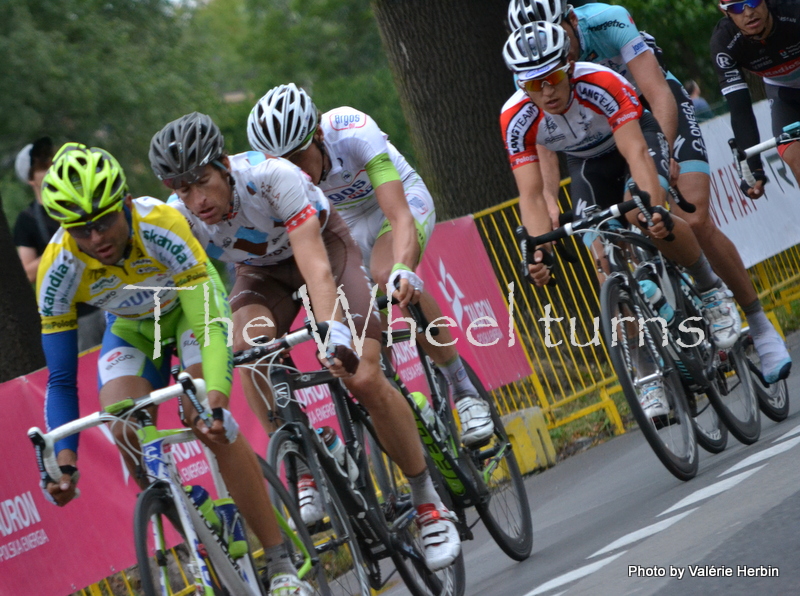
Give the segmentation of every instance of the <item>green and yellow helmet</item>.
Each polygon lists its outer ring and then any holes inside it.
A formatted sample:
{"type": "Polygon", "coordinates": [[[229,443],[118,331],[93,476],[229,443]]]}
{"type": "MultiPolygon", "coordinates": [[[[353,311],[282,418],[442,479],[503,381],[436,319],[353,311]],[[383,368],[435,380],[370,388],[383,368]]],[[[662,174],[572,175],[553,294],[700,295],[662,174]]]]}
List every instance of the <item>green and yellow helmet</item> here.
{"type": "Polygon", "coordinates": [[[49,216],[57,221],[65,228],[86,224],[114,211],[121,210],[124,198],[128,192],[125,175],[120,165],[112,155],[104,150],[96,147],[90,148],[78,143],[67,143],[59,149],[54,158],[53,164],[45,175],[42,186],[42,202],[49,216]]]}

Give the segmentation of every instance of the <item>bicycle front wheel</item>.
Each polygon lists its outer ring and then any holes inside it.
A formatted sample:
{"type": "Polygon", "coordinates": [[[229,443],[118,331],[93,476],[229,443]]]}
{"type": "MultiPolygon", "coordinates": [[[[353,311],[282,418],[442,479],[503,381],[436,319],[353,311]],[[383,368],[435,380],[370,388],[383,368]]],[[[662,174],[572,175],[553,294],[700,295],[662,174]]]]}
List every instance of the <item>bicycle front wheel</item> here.
{"type": "Polygon", "coordinates": [[[194,586],[202,576],[212,584],[215,596],[222,596],[227,593],[220,584],[218,576],[207,556],[203,560],[199,569],[195,559],[192,547],[182,535],[183,532],[173,500],[167,488],[152,487],[140,493],[137,501],[134,518],[134,535],[141,591],[147,596],[160,596],[194,591],[194,586]]]}
{"type": "Polygon", "coordinates": [[[708,396],[720,417],[736,439],[747,445],[755,443],[760,436],[761,428],[760,414],[757,397],[749,367],[749,362],[745,353],[744,342],[746,338],[742,338],[729,350],[720,351],[716,377],[708,392],[708,396]]]}
{"type": "Polygon", "coordinates": [[[601,319],[603,335],[610,358],[627,401],[646,439],[661,462],[673,475],[682,480],[689,480],[696,475],[698,467],[698,447],[693,423],[685,396],[685,390],[673,361],[661,344],[661,336],[654,323],[650,323],[640,330],[634,296],[624,287],[620,277],[609,277],[601,287],[601,319]],[[649,382],[661,380],[668,409],[667,414],[651,417],[645,412],[641,404],[643,382],[649,382]],[[640,346],[640,331],[645,338],[640,346]]]}
{"type": "Polygon", "coordinates": [[[280,528],[289,555],[292,562],[302,580],[306,581],[319,596],[326,596],[331,594],[323,566],[317,556],[314,543],[307,527],[302,521],[301,515],[295,501],[288,492],[272,467],[261,457],[257,456],[262,473],[266,481],[272,504],[277,514],[286,520],[290,532],[294,532],[294,537],[288,535],[287,530],[280,528]],[[306,552],[310,558],[311,568],[302,573],[306,560],[306,552]],[[294,540],[299,540],[306,551],[305,554],[294,540]]]}
{"type": "Polygon", "coordinates": [[[475,372],[467,362],[463,361],[468,376],[481,397],[489,404],[494,428],[494,433],[488,444],[476,449],[463,449],[469,455],[478,471],[475,482],[485,484],[489,498],[476,505],[476,509],[490,534],[501,549],[511,558],[518,561],[526,560],[531,554],[533,542],[532,517],[523,478],[513,449],[492,397],[485,388],[475,372]]]}
{"type": "MultiPolygon", "coordinates": [[[[759,407],[762,413],[775,422],[780,422],[784,420],[788,417],[790,408],[788,390],[788,385],[785,379],[765,387],[758,378],[753,378],[753,384],[758,400],[759,407]]],[[[748,337],[744,341],[745,353],[749,361],[756,369],[760,370],[761,366],[760,359],[753,343],[752,338],[748,337]]]]}
{"type": "Polygon", "coordinates": [[[318,492],[317,497],[321,502],[322,514],[321,519],[308,523],[307,527],[315,548],[312,554],[319,558],[319,563],[325,574],[325,580],[333,594],[344,596],[370,596],[369,571],[356,536],[346,510],[326,473],[316,460],[309,462],[314,453],[309,454],[299,438],[286,429],[276,431],[270,439],[268,451],[268,460],[293,502],[299,505],[297,482],[302,474],[312,474],[318,492]]]}

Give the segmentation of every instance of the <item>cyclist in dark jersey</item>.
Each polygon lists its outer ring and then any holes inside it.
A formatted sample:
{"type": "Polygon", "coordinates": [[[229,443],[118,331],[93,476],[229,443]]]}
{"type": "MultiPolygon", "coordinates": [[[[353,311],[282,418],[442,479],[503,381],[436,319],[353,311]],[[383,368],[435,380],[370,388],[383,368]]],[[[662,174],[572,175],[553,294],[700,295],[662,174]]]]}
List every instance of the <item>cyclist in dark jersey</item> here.
{"type": "MultiPolygon", "coordinates": [[[[727,14],[717,24],[711,38],[711,56],[716,69],[721,90],[730,108],[730,119],[738,147],[744,148],[757,144],[760,140],[749,91],[743,75],[745,69],[763,78],[767,96],[770,101],[773,134],[777,136],[784,126],[800,120],[800,3],[796,0],[749,0],[733,2],[723,0],[719,7],[727,14]]],[[[766,380],[771,382],[788,376],[791,360],[782,341],[771,338],[769,345],[759,351],[766,380]]],[[[766,179],[760,156],[754,156],[747,161],[754,178],[740,181],[742,189],[750,198],[757,199],[763,195],[766,179]]],[[[778,151],[796,177],[800,181],[800,144],[795,142],[781,146],[778,151]]],[[[761,322],[747,315],[754,339],[763,337],[772,329],[765,317],[761,322]]]]}

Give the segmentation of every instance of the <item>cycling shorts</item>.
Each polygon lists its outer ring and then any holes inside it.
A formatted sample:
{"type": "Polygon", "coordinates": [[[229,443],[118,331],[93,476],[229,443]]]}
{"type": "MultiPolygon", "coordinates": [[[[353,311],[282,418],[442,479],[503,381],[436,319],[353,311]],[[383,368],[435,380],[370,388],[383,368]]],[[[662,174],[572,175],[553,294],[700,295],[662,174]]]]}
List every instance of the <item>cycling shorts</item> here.
{"type": "MultiPolygon", "coordinates": [[[[271,312],[278,337],[288,332],[303,303],[293,300],[293,295],[305,282],[293,257],[275,264],[264,266],[257,266],[240,263],[236,265],[236,278],[231,294],[230,302],[233,313],[247,305],[258,304],[265,306],[271,312]]],[[[366,336],[381,342],[381,322],[375,306],[370,312],[371,283],[362,264],[361,254],[358,247],[352,238],[344,221],[337,211],[332,207],[322,237],[330,263],[336,286],[342,286],[359,338],[366,323],[366,336]]],[[[317,320],[330,320],[331,313],[315,312],[317,320]]]]}
{"type": "MultiPolygon", "coordinates": [[[[125,376],[138,376],[147,379],[154,389],[165,387],[170,383],[171,358],[176,343],[182,369],[202,362],[200,347],[189,321],[179,305],[161,317],[158,323],[161,341],[157,345],[155,340],[156,330],[155,318],[131,319],[122,318],[106,312],[106,325],[98,362],[98,385],[101,389],[108,381],[125,376]]],[[[218,308],[222,309],[218,316],[231,318],[227,301],[223,295],[217,302],[218,308]]]]}
{"type": "MultiPolygon", "coordinates": [[[[800,121],[800,89],[766,84],[765,87],[767,97],[770,103],[772,131],[774,137],[782,134],[784,126],[800,121]]],[[[784,152],[794,143],[789,143],[778,146],[777,150],[780,156],[783,157],[784,152]]]]}
{"type": "MultiPolygon", "coordinates": [[[[364,265],[369,273],[372,250],[377,239],[391,230],[391,224],[375,200],[374,208],[368,212],[360,212],[351,216],[344,210],[341,214],[361,252],[364,265]]],[[[422,180],[418,179],[410,188],[405,189],[406,200],[415,222],[420,250],[420,259],[435,227],[436,219],[434,203],[430,193],[422,180]]]]}

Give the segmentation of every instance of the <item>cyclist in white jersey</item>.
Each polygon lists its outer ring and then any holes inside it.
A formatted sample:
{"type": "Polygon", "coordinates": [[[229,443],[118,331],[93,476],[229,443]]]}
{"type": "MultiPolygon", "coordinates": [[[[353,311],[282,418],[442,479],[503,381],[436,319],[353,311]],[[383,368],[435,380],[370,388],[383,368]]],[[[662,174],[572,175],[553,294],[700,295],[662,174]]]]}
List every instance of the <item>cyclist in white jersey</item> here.
{"type": "MultiPolygon", "coordinates": [[[[365,264],[373,280],[383,288],[394,288],[396,279],[401,285],[395,293],[402,310],[410,301],[419,302],[428,319],[432,321],[443,315],[432,295],[424,291],[422,280],[414,273],[435,224],[435,210],[432,198],[422,179],[388,140],[386,135],[369,115],[349,107],[339,107],[320,115],[307,92],[291,83],[273,88],[258,101],[248,118],[248,137],[253,148],[277,157],[285,157],[303,169],[322,190],[344,219],[361,250],[365,264]]],[[[432,344],[423,332],[418,339],[450,383],[462,427],[462,441],[469,447],[479,446],[492,436],[493,428],[488,404],[478,396],[454,347],[448,327],[440,327],[441,336],[432,344]]]]}
{"type": "MultiPolygon", "coordinates": [[[[682,85],[656,58],[653,48],[659,51],[652,37],[638,30],[628,11],[622,6],[598,3],[572,8],[563,0],[511,0],[509,7],[509,22],[512,27],[529,22],[540,20],[562,25],[570,41],[570,59],[589,61],[607,66],[627,79],[656,118],[670,144],[673,161],[679,163],[680,175],[671,181],[697,210],[690,214],[676,205],[671,205],[672,210],[690,224],[711,265],[725,282],[746,315],[755,347],[760,357],[765,378],[772,382],[788,375],[790,358],[784,342],[767,317],[735,245],[715,224],[709,213],[710,174],[705,147],[692,102],[682,85]]],[[[703,297],[704,301],[716,309],[720,317],[727,317],[726,304],[718,290],[703,297]]],[[[552,213],[557,211],[558,184],[556,175],[553,179],[546,178],[546,192],[552,213]]],[[[542,152],[543,161],[554,160],[555,156],[542,152]]]]}
{"type": "MultiPolygon", "coordinates": [[[[647,229],[637,209],[627,215],[628,221],[645,229],[659,250],[669,258],[686,267],[701,292],[724,286],[707,262],[689,225],[678,217],[672,215],[674,240],[668,243],[665,238],[669,232],[664,220],[669,154],[667,143],[653,116],[644,110],[634,90],[625,79],[605,67],[585,62],[573,62],[569,57],[569,41],[563,29],[548,22],[539,21],[519,28],[507,39],[503,52],[507,67],[517,74],[520,88],[506,103],[501,113],[501,127],[517,184],[530,192],[520,195],[520,211],[523,224],[531,235],[537,236],[552,230],[545,199],[539,147],[567,153],[571,173],[585,178],[588,195],[602,209],[621,201],[630,177],[644,191],[650,194],[655,210],[652,228],[647,229]]],[[[668,413],[661,379],[643,386],[642,408],[651,417],[668,413]]],[[[736,321],[730,318],[713,327],[715,343],[722,349],[730,348],[737,339],[736,321]]],[[[528,266],[531,279],[539,286],[549,281],[549,271],[545,264],[544,246],[535,253],[536,264],[528,266]]],[[[728,311],[736,311],[728,297],[728,311]]],[[[708,317],[709,304],[705,304],[703,314],[708,317]]]]}
{"type": "MultiPolygon", "coordinates": [[[[259,327],[271,338],[286,333],[300,309],[292,295],[305,285],[317,320],[327,319],[331,332],[329,344],[319,358],[368,410],[383,446],[409,480],[428,567],[434,571],[450,565],[461,551],[454,515],[445,508],[430,478],[412,414],[399,392],[390,385],[380,368],[380,323],[376,310],[370,310],[369,282],[364,274],[360,254],[340,216],[301,169],[287,161],[252,152],[231,156],[225,155],[223,136],[210,117],[194,112],[168,124],[152,138],[149,156],[153,171],[178,197],[171,203],[187,217],[194,232],[210,256],[236,264],[236,279],[231,294],[234,349],[248,348],[259,327]],[[360,359],[353,350],[353,337],[337,300],[337,286],[343,288],[359,343],[360,359]]],[[[272,429],[258,388],[248,373],[241,377],[250,405],[268,431],[272,429]]],[[[321,519],[322,507],[318,502],[316,512],[321,519]]],[[[268,386],[260,389],[269,396],[268,386]]]]}

